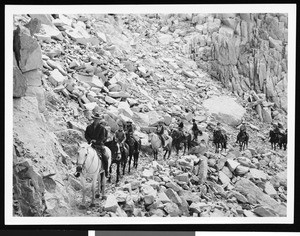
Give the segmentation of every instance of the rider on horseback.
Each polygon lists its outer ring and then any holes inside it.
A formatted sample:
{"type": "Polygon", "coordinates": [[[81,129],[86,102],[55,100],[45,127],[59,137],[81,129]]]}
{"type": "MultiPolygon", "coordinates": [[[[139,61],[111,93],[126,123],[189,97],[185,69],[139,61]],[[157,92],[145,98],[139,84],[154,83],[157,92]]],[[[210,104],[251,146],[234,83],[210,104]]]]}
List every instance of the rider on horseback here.
{"type": "Polygon", "coordinates": [[[108,164],[108,158],[109,158],[106,154],[104,146],[104,142],[105,142],[108,136],[108,132],[104,126],[106,122],[98,113],[94,115],[91,116],[94,120],[92,124],[88,125],[85,132],[85,137],[88,143],[92,145],[97,152],[103,163],[103,167],[105,172],[105,176],[108,178],[109,177],[108,164]]]}
{"type": "Polygon", "coordinates": [[[193,124],[192,128],[193,134],[194,136],[193,141],[196,141],[198,136],[199,130],[197,125],[195,121],[195,119],[192,119],[193,124]]]}
{"type": "Polygon", "coordinates": [[[124,151],[124,147],[128,149],[129,148],[125,146],[127,146],[125,142],[126,141],[126,137],[125,133],[123,129],[123,125],[122,121],[119,121],[118,124],[119,129],[115,132],[115,139],[120,145],[121,150],[124,151]]]}
{"type": "Polygon", "coordinates": [[[162,120],[161,119],[158,123],[157,130],[156,128],[156,133],[157,133],[161,140],[163,148],[165,145],[165,141],[162,135],[164,134],[164,125],[163,127],[164,121],[162,120]]]}
{"type": "Polygon", "coordinates": [[[242,121],[242,123],[240,127],[240,132],[237,137],[236,143],[238,143],[238,142],[240,135],[244,135],[242,134],[246,133],[246,122],[244,121],[242,121]]]}

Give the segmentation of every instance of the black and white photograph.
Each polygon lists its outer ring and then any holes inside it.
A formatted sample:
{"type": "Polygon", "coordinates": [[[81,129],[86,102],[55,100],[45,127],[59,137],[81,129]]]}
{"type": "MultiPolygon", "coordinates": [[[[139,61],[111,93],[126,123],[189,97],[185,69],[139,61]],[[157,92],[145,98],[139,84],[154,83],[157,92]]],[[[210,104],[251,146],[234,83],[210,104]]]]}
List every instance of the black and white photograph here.
{"type": "Polygon", "coordinates": [[[96,5],[42,6],[5,6],[5,13],[5,148],[5,225],[42,224],[96,224],[177,224],[294,223],[294,166],[295,94],[296,4],[197,5],[102,6],[96,5]]]}

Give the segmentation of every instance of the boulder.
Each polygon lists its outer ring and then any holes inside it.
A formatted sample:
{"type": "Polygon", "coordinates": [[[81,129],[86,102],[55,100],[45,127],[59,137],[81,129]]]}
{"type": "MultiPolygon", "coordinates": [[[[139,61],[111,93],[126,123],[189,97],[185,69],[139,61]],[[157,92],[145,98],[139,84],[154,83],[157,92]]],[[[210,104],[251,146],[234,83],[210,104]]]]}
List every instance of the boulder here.
{"type": "Polygon", "coordinates": [[[263,119],[265,123],[271,123],[272,121],[271,111],[270,108],[264,107],[261,109],[263,119]]]}
{"type": "Polygon", "coordinates": [[[241,121],[246,111],[242,106],[237,103],[234,99],[230,97],[224,96],[216,97],[216,96],[211,98],[204,101],[203,100],[203,105],[208,111],[210,113],[214,116],[220,121],[232,126],[237,126],[241,121]]]}
{"type": "Polygon", "coordinates": [[[236,182],[235,187],[236,191],[240,192],[242,195],[246,196],[249,202],[253,204],[259,203],[260,204],[264,207],[266,207],[270,208],[274,211],[279,215],[282,216],[286,216],[287,212],[287,208],[284,206],[280,204],[268,195],[264,193],[263,192],[262,190],[249,180],[244,178],[242,178],[242,179],[236,182]]]}
{"type": "Polygon", "coordinates": [[[64,38],[62,34],[57,28],[57,27],[53,25],[51,26],[46,24],[42,24],[41,27],[44,34],[43,35],[48,37],[62,41],[63,41],[64,38]]]}
{"type": "Polygon", "coordinates": [[[176,179],[179,181],[187,183],[189,183],[189,177],[188,173],[184,173],[182,174],[176,175],[175,178],[176,179]]]}
{"type": "Polygon", "coordinates": [[[45,89],[41,86],[28,86],[28,87],[26,91],[25,96],[31,97],[35,97],[36,98],[38,102],[38,106],[39,112],[43,113],[46,109],[45,93],[45,89]]]}
{"type": "Polygon", "coordinates": [[[94,75],[92,76],[81,75],[79,74],[74,74],[73,77],[79,81],[89,84],[92,87],[94,87],[102,89],[104,86],[103,82],[99,79],[100,78],[94,75]]]}
{"type": "Polygon", "coordinates": [[[30,86],[41,86],[42,84],[42,74],[41,70],[33,70],[25,72],[23,74],[27,80],[27,84],[30,86]]]}
{"type": "Polygon", "coordinates": [[[118,207],[119,207],[116,197],[112,194],[108,195],[104,205],[104,209],[105,211],[116,212],[118,207]]]}
{"type": "Polygon", "coordinates": [[[30,161],[25,161],[15,165],[13,170],[14,180],[16,184],[14,184],[14,199],[17,199],[19,203],[21,212],[23,216],[42,216],[43,212],[46,208],[44,195],[45,193],[45,186],[42,177],[34,170],[32,165],[30,161]]]}
{"type": "Polygon", "coordinates": [[[230,179],[226,174],[221,171],[219,171],[219,179],[225,188],[229,183],[230,185],[230,179]]]}
{"type": "Polygon", "coordinates": [[[261,170],[256,169],[254,168],[250,168],[250,173],[253,178],[257,179],[266,180],[267,178],[267,174],[266,174],[261,170]]]}
{"type": "Polygon", "coordinates": [[[157,201],[160,202],[164,203],[163,204],[171,202],[171,201],[168,197],[164,192],[159,192],[157,197],[157,201]]]}
{"type": "Polygon", "coordinates": [[[232,159],[227,159],[226,162],[228,167],[231,172],[234,172],[236,168],[240,165],[240,163],[232,159]]]}
{"type": "Polygon", "coordinates": [[[57,86],[63,84],[65,80],[66,81],[67,80],[66,77],[65,77],[60,73],[58,69],[54,69],[50,74],[50,76],[48,78],[49,81],[51,82],[53,86],[57,86]]]}
{"type": "Polygon", "coordinates": [[[277,195],[277,192],[274,188],[272,184],[268,181],[267,183],[266,181],[264,188],[264,192],[268,194],[269,196],[273,197],[277,195]]]}
{"type": "Polygon", "coordinates": [[[13,67],[13,97],[16,98],[23,97],[25,95],[28,85],[26,77],[24,76],[18,67],[13,67]]]}
{"type": "Polygon", "coordinates": [[[24,72],[37,69],[41,69],[43,65],[42,60],[42,54],[40,46],[37,41],[36,39],[31,36],[29,31],[27,28],[18,26],[16,30],[14,30],[14,40],[13,47],[15,54],[16,60],[18,64],[21,71],[24,72]]]}
{"type": "Polygon", "coordinates": [[[132,118],[134,113],[133,112],[131,109],[129,104],[125,101],[126,102],[119,102],[118,105],[118,109],[119,113],[121,113],[130,118],[132,118]]]}
{"type": "Polygon", "coordinates": [[[176,206],[178,205],[172,202],[169,203],[166,203],[164,207],[164,210],[170,215],[168,216],[175,217],[179,217],[181,214],[181,212],[178,206],[176,206]]]}
{"type": "Polygon", "coordinates": [[[241,165],[237,166],[235,170],[235,174],[238,176],[242,176],[248,173],[250,169],[251,168],[244,166],[241,165]]]}

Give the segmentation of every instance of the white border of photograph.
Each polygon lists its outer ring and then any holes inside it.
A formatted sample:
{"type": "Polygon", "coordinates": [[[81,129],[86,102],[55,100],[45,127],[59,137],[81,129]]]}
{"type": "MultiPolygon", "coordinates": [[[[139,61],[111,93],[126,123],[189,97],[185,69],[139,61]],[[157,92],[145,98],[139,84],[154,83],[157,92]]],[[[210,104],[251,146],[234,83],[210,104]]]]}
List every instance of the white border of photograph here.
{"type": "Polygon", "coordinates": [[[286,224],[294,222],[294,158],[295,102],[295,84],[296,42],[296,4],[253,4],[205,5],[197,4],[195,5],[89,5],[6,5],[5,8],[5,216],[5,225],[100,225],[104,224],[109,225],[117,224],[121,225],[128,224],[134,225],[147,224],[154,224],[158,225],[169,224],[250,224],[286,224]],[[13,23],[13,15],[16,14],[30,14],[100,14],[111,13],[122,14],[167,13],[288,13],[288,131],[288,147],[287,151],[288,159],[287,171],[288,175],[287,212],[287,217],[250,218],[244,217],[235,218],[217,217],[210,218],[202,217],[189,217],[179,218],[175,217],[155,218],[142,217],[124,218],[119,219],[107,217],[13,217],[12,200],[12,185],[13,129],[13,23]]]}

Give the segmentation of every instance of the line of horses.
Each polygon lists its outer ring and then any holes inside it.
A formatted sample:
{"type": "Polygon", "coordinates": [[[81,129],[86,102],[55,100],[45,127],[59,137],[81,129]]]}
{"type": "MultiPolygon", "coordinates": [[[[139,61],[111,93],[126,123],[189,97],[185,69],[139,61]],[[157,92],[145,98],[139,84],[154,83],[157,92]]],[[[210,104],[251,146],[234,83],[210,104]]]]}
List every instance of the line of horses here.
{"type": "MultiPolygon", "coordinates": [[[[76,174],[75,176],[80,178],[83,190],[83,194],[82,203],[85,204],[86,178],[92,178],[92,198],[91,207],[95,206],[94,202],[95,198],[100,198],[100,189],[103,198],[104,196],[106,180],[101,161],[93,147],[86,143],[84,143],[79,146],[78,152],[76,174]],[[96,195],[95,194],[96,183],[98,179],[98,191],[96,195]]],[[[183,156],[186,152],[190,153],[193,148],[201,144],[206,145],[207,146],[210,139],[208,133],[200,131],[197,139],[194,139],[193,134],[173,129],[168,133],[164,148],[162,142],[158,135],[154,133],[149,134],[149,140],[153,153],[154,160],[158,160],[158,153],[162,148],[164,152],[163,159],[166,160],[167,155],[169,159],[173,148],[178,155],[180,150],[183,148],[183,156]]],[[[120,169],[122,166],[122,174],[125,175],[125,170],[128,161],[128,173],[130,173],[131,163],[133,158],[133,168],[137,168],[139,155],[141,148],[141,140],[137,141],[130,135],[126,140],[127,145],[121,148],[119,143],[114,139],[105,143],[105,149],[106,153],[109,158],[109,171],[112,172],[112,165],[117,164],[116,177],[116,183],[118,183],[120,179],[120,169]]],[[[213,130],[212,142],[215,147],[215,152],[217,153],[227,148],[228,136],[220,130],[213,130]]],[[[269,134],[272,149],[276,150],[277,144],[280,149],[283,147],[286,151],[287,141],[287,130],[283,133],[275,132],[271,130],[269,134]]],[[[249,136],[246,131],[241,131],[238,133],[236,143],[238,143],[241,151],[248,148],[249,136]]],[[[109,177],[108,181],[112,181],[109,177]]]]}

